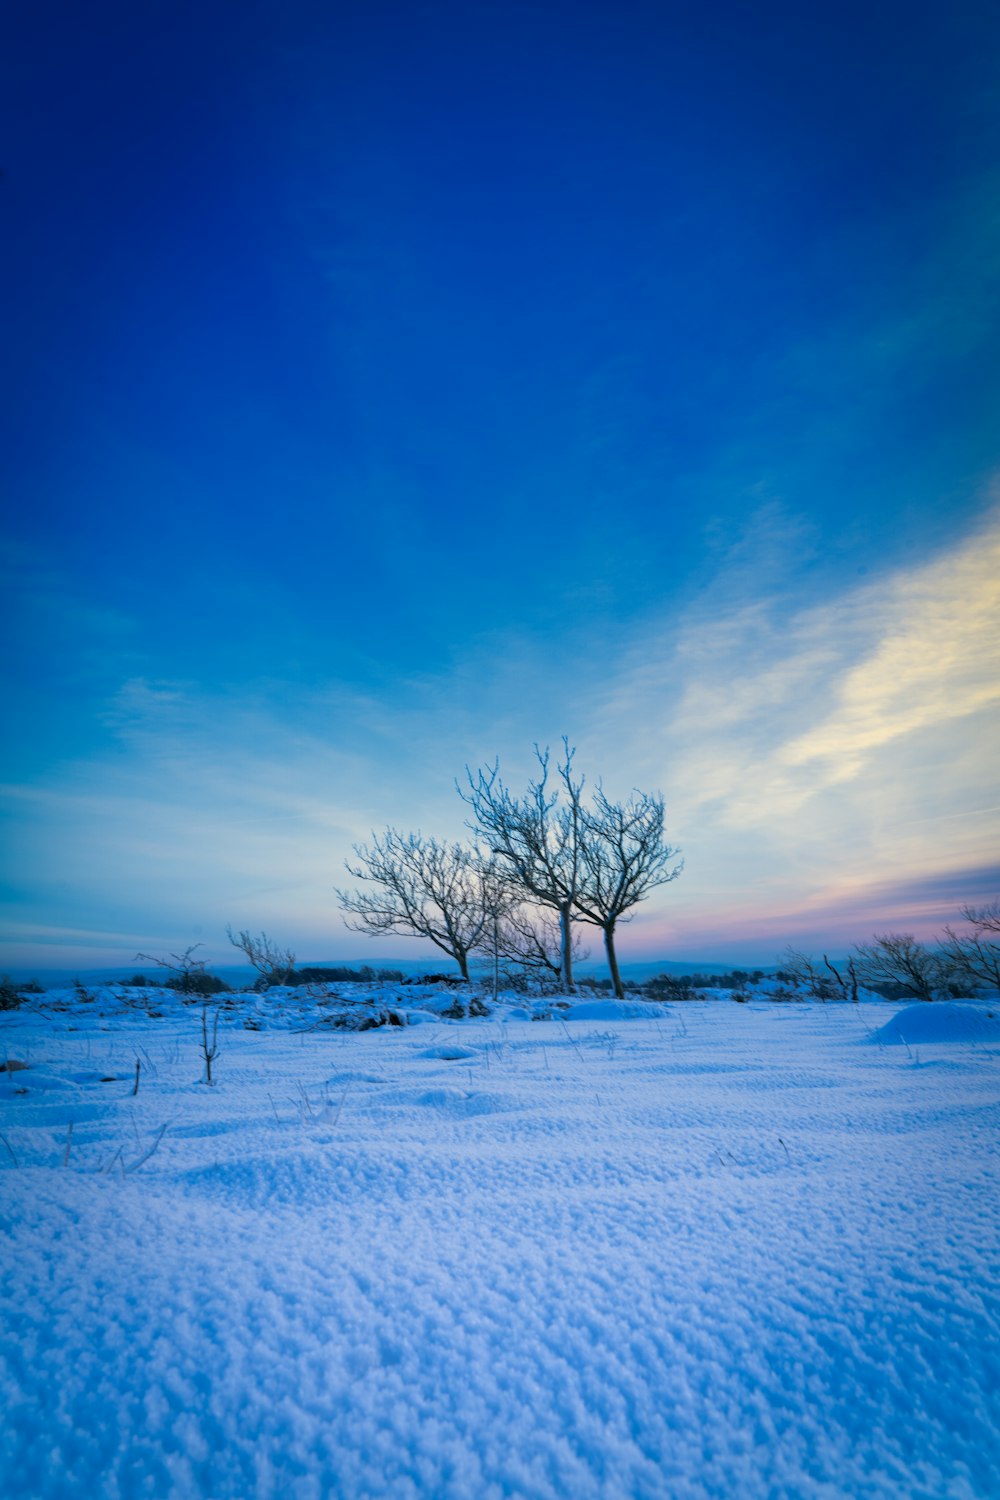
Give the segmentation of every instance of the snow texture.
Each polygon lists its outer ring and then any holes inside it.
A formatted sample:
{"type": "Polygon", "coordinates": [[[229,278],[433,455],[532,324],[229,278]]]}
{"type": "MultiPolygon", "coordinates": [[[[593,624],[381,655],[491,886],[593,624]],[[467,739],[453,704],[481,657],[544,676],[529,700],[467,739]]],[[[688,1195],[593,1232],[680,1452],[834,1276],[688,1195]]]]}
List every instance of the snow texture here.
{"type": "Polygon", "coordinates": [[[904,1045],[921,1043],[976,1042],[990,1042],[1000,1046],[1000,1003],[995,1008],[951,1002],[912,1004],[893,1017],[875,1033],[875,1039],[883,1043],[904,1045]]]}
{"type": "Polygon", "coordinates": [[[424,1022],[353,1033],[326,1023],[329,1007],[279,994],[248,998],[223,1011],[213,1087],[203,1083],[199,1009],[153,996],[53,1003],[51,994],[0,1018],[0,1055],[28,1065],[0,1075],[0,1409],[0,1488],[14,1497],[228,1497],[627,1500],[694,1497],[945,1497],[981,1500],[1000,1495],[1000,1315],[997,1196],[1000,1042],[986,1007],[696,1003],[652,1006],[579,1002],[567,1013],[520,1000],[477,1022],[440,1020],[455,991],[367,992],[364,1003],[424,1022]]]}

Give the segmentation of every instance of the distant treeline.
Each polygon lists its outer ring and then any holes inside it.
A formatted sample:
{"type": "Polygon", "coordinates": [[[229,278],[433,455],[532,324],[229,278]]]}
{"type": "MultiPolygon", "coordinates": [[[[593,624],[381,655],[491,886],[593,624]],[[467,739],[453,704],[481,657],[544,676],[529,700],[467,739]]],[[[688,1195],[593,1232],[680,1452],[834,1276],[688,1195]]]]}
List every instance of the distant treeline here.
{"type": "Polygon", "coordinates": [[[390,968],[365,966],[358,969],[340,966],[324,967],[304,967],[297,969],[289,983],[294,984],[321,983],[345,983],[350,982],[369,983],[379,981],[400,983],[404,982],[404,972],[390,968]]]}
{"type": "MultiPolygon", "coordinates": [[[[270,976],[264,981],[259,977],[255,982],[246,986],[234,986],[203,970],[173,975],[165,979],[147,976],[142,973],[136,973],[126,980],[115,980],[110,983],[128,988],[158,987],[201,996],[232,992],[247,988],[266,989],[280,984],[294,987],[312,984],[347,983],[404,982],[404,974],[399,970],[365,965],[359,969],[343,966],[317,967],[307,966],[286,971],[280,976],[270,976]]],[[[81,988],[80,981],[76,981],[76,987],[81,988]]]]}
{"type": "MultiPolygon", "coordinates": [[[[162,988],[202,998],[252,988],[261,991],[283,985],[294,988],[305,985],[347,983],[369,984],[383,982],[404,985],[464,983],[458,975],[433,973],[408,976],[396,968],[365,966],[358,968],[343,966],[304,966],[286,971],[280,976],[259,976],[251,986],[229,985],[225,980],[202,969],[160,977],[137,972],[126,979],[115,978],[105,982],[115,988],[162,988]]],[[[719,989],[741,990],[764,979],[763,970],[747,971],[737,969],[723,974],[658,975],[644,981],[626,979],[623,984],[627,992],[656,999],[682,999],[698,990],[719,989]]],[[[581,976],[578,982],[579,989],[611,993],[613,984],[610,978],[581,976]]],[[[522,974],[505,974],[506,987],[517,990],[539,987],[537,980],[532,985],[522,974]]],[[[9,987],[21,995],[44,993],[44,987],[35,980],[9,987]]],[[[72,985],[82,995],[95,998],[78,977],[72,985]]]]}
{"type": "MultiPolygon", "coordinates": [[[[642,981],[624,979],[625,991],[659,1000],[672,1000],[688,998],[696,991],[714,989],[742,991],[749,985],[755,985],[765,977],[762,970],[746,971],[737,969],[728,973],[706,974],[700,972],[684,975],[661,974],[642,981]]],[[[578,981],[578,986],[610,993],[613,987],[609,979],[581,977],[578,981]]]]}

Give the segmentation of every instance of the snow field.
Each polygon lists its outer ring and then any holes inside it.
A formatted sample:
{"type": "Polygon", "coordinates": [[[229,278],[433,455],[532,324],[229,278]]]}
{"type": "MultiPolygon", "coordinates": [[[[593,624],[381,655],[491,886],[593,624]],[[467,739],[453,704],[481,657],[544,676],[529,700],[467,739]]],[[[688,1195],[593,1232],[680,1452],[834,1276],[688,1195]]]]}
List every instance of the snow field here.
{"type": "Polygon", "coordinates": [[[158,1019],[19,1011],[0,1018],[0,1047],[32,1067],[0,1077],[0,1292],[0,1466],[5,1492],[19,1496],[418,1497],[651,1497],[990,1497],[1000,1494],[1000,1320],[996,1128],[1000,1115],[1000,1040],[987,1020],[970,1041],[957,1022],[935,1040],[894,1046],[875,1034],[895,1007],[732,1005],[719,1002],[592,1012],[568,1021],[436,1022],[362,1033],[221,1028],[216,1086],[203,1085],[196,1009],[158,1019]],[[145,1057],[138,1096],[131,1097],[135,1054],[145,1057]],[[135,1164],[169,1123],[154,1155],[135,1164]]]}

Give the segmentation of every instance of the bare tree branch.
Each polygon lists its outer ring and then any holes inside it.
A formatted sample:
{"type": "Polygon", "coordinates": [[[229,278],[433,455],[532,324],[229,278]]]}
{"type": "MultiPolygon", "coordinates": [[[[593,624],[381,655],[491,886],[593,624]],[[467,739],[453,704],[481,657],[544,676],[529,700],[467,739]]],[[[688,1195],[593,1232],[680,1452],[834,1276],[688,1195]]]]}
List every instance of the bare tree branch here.
{"type": "Polygon", "coordinates": [[[682,861],[674,864],[678,851],[664,842],[664,802],[661,796],[635,791],[626,802],[612,802],[598,786],[590,808],[580,808],[580,850],[581,876],[573,902],[582,919],[602,929],[615,994],[621,999],[624,994],[615,948],[615,930],[619,920],[628,920],[627,914],[656,888],[677,878],[683,867],[682,861]]]}
{"type": "Polygon", "coordinates": [[[1000,942],[994,940],[994,934],[1000,936],[1000,900],[996,900],[983,907],[964,906],[961,910],[962,915],[973,931],[959,934],[950,926],[945,927],[945,940],[941,952],[957,973],[974,984],[1000,990],[1000,942]]]}
{"type": "Polygon", "coordinates": [[[780,967],[779,976],[787,976],[795,983],[802,986],[813,997],[824,1001],[834,997],[834,981],[822,973],[819,967],[810,955],[789,946],[784,950],[779,959],[780,967]]]}
{"type": "Polygon", "coordinates": [[[499,777],[499,762],[474,774],[466,767],[468,792],[458,785],[459,793],[473,812],[471,827],[508,871],[511,880],[525,897],[557,913],[560,925],[561,975],[567,992],[574,993],[572,915],[580,874],[581,844],[581,795],[584,781],[574,781],[572,768],[575,751],[563,737],[564,759],[556,768],[557,786],[550,791],[549,778],[550,751],[534,748],[541,772],[522,797],[516,797],[499,777]]]}
{"type": "MultiPolygon", "coordinates": [[[[547,914],[546,908],[536,909],[520,903],[510,909],[498,924],[497,947],[500,959],[506,964],[527,972],[546,975],[560,980],[563,974],[562,953],[562,930],[558,916],[547,914]]],[[[574,966],[589,955],[578,933],[578,923],[574,921],[571,928],[572,960],[574,966]]]]}
{"type": "Polygon", "coordinates": [[[979,907],[968,905],[961,908],[961,914],[964,919],[981,933],[986,932],[1000,934],[1000,897],[983,906],[979,907]]]}
{"type": "Polygon", "coordinates": [[[136,960],[145,960],[166,969],[177,976],[176,980],[168,983],[182,993],[197,993],[199,988],[199,981],[205,979],[207,961],[193,958],[193,954],[203,943],[196,943],[191,945],[180,954],[172,954],[166,958],[144,953],[136,953],[136,960]]]}
{"type": "Polygon", "coordinates": [[[853,957],[857,972],[863,982],[872,986],[891,984],[922,1001],[931,1001],[946,978],[939,956],[926,948],[910,934],[889,933],[875,935],[870,943],[856,945],[853,957]]]}
{"type": "Polygon", "coordinates": [[[262,988],[288,983],[294,974],[296,958],[290,949],[282,949],[264,933],[256,936],[244,929],[235,935],[231,926],[227,924],[226,931],[230,942],[245,955],[251,965],[261,975],[257,987],[262,988]]]}
{"type": "Polygon", "coordinates": [[[358,864],[345,866],[352,877],[371,886],[372,890],[336,891],[342,909],[357,919],[345,924],[353,930],[373,935],[412,934],[426,938],[458,962],[463,978],[469,980],[468,955],[480,944],[490,919],[491,886],[478,853],[455,843],[450,845],[417,833],[403,834],[389,827],[383,836],[373,836],[371,846],[355,845],[358,864]]]}

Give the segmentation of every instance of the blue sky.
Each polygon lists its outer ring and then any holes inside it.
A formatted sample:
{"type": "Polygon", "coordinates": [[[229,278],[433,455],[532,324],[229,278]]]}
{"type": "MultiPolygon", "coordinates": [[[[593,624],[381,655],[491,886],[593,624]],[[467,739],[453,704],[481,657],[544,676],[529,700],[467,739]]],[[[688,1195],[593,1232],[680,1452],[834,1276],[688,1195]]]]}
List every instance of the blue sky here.
{"type": "Polygon", "coordinates": [[[226,923],[264,927],[309,957],[358,956],[365,940],[343,932],[333,896],[352,842],[389,823],[457,836],[464,816],[452,785],[464,766],[496,757],[513,782],[529,773],[532,743],[571,736],[590,780],[662,789],[687,869],[622,935],[627,957],[773,958],[786,943],[840,947],[882,925],[922,931],[1000,889],[998,733],[1000,110],[994,67],[1000,30],[993,7],[656,5],[58,6],[20,6],[6,23],[0,96],[5,329],[0,361],[4,413],[5,699],[15,731],[4,738],[5,898],[0,965],[88,966],[200,941],[221,957],[226,923]]]}

